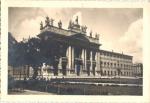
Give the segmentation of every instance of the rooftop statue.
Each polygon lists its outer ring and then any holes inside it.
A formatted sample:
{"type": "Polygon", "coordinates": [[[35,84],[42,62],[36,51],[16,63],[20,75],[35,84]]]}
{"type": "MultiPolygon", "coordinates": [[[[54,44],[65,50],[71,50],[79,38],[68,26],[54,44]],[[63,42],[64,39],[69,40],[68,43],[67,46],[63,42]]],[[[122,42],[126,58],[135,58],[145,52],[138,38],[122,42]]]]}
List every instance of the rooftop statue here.
{"type": "Polygon", "coordinates": [[[99,41],[99,34],[97,34],[97,38],[99,41]]]}
{"type": "Polygon", "coordinates": [[[50,21],[48,16],[47,15],[45,22],[45,26],[49,26],[50,25],[50,21]]]}
{"type": "Polygon", "coordinates": [[[81,26],[81,28],[82,32],[86,33],[87,27],[85,26],[81,26]]]}
{"type": "Polygon", "coordinates": [[[85,33],[87,29],[87,28],[86,24],[84,27],[85,33]]]}
{"type": "Polygon", "coordinates": [[[92,30],[90,33],[90,37],[92,37],[92,30]]]}
{"type": "Polygon", "coordinates": [[[78,23],[78,15],[75,20],[76,22],[77,25],[78,23]]]}
{"type": "Polygon", "coordinates": [[[51,18],[50,21],[50,25],[53,26],[54,19],[51,18]]]}
{"type": "Polygon", "coordinates": [[[99,34],[96,33],[95,35],[95,39],[99,40],[99,34]]]}
{"type": "Polygon", "coordinates": [[[95,37],[96,40],[98,38],[98,34],[96,32],[95,37]]]}
{"type": "Polygon", "coordinates": [[[69,24],[68,29],[72,29],[73,25],[75,24],[70,20],[69,24]]]}
{"type": "Polygon", "coordinates": [[[61,28],[62,28],[62,24],[61,19],[58,23],[58,27],[61,28]]]}
{"type": "Polygon", "coordinates": [[[84,32],[84,26],[81,26],[81,31],[84,32]]]}
{"type": "Polygon", "coordinates": [[[43,28],[43,22],[41,20],[40,26],[40,30],[44,29],[43,28]]]}

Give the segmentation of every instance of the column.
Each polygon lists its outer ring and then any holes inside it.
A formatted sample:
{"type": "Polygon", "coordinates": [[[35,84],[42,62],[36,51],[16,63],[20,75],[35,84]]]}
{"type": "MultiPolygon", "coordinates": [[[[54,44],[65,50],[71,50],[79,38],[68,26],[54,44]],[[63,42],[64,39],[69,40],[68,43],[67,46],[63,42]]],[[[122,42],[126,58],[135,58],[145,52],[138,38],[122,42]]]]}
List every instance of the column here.
{"type": "Polygon", "coordinates": [[[85,52],[84,51],[86,50],[82,49],[82,56],[81,54],[82,62],[83,62],[82,67],[81,74],[85,72],[83,72],[85,68],[85,67],[84,63],[85,65],[85,52]]]}
{"type": "Polygon", "coordinates": [[[71,46],[69,46],[66,52],[66,56],[68,59],[68,61],[66,69],[67,75],[71,74],[70,73],[71,65],[71,46]]]}
{"type": "Polygon", "coordinates": [[[74,70],[75,70],[74,65],[74,47],[71,47],[71,55],[72,53],[71,58],[71,69],[74,70]]]}
{"type": "Polygon", "coordinates": [[[71,68],[72,70],[71,63],[72,62],[71,58],[72,60],[71,56],[72,52],[71,54],[71,46],[69,46],[67,52],[67,56],[68,60],[67,69],[69,75],[70,73],[71,68]]]}
{"type": "Polygon", "coordinates": [[[59,58],[58,69],[58,74],[61,74],[62,70],[62,58],[59,58]],[[61,71],[61,72],[60,73],[60,71],[61,71]]]}
{"type": "Polygon", "coordinates": [[[95,75],[97,75],[97,69],[98,71],[97,67],[98,69],[98,63],[97,65],[98,61],[97,63],[98,59],[97,61],[98,57],[97,58],[98,55],[96,51],[95,56],[96,65],[95,68],[95,75]]]}
{"type": "Polygon", "coordinates": [[[98,52],[96,52],[96,71],[99,71],[100,73],[100,53],[98,52]]]}
{"type": "Polygon", "coordinates": [[[87,52],[85,48],[85,66],[84,64],[85,70],[87,70],[87,52]]]}
{"type": "Polygon", "coordinates": [[[99,56],[100,66],[100,75],[103,76],[104,74],[103,67],[104,69],[103,65],[104,67],[104,64],[105,63],[101,64],[101,60],[103,63],[103,59],[101,58],[105,58],[104,57],[103,53],[99,52],[99,56]]]}
{"type": "MultiPolygon", "coordinates": [[[[91,60],[90,72],[92,71],[93,67],[93,55],[92,57],[93,53],[91,50],[90,55],[90,62],[91,60]]],[[[94,73],[89,73],[92,74],[94,73]]]]}

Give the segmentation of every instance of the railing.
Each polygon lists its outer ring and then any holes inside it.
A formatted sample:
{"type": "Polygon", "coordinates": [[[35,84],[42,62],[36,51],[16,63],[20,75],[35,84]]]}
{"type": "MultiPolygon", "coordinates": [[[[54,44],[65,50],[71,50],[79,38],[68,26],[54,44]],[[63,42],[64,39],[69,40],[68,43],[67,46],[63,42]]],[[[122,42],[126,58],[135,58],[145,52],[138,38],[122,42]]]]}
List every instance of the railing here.
{"type": "Polygon", "coordinates": [[[61,60],[62,58],[62,62],[68,62],[68,58],[66,57],[62,57],[61,60]]]}
{"type": "Polygon", "coordinates": [[[93,63],[91,64],[96,65],[96,61],[95,60],[91,62],[93,63]]]}
{"type": "Polygon", "coordinates": [[[91,65],[91,61],[90,60],[86,60],[87,64],[91,65]]]}
{"type": "Polygon", "coordinates": [[[83,62],[84,61],[80,58],[75,58],[75,63],[79,63],[82,64],[83,62]]]}

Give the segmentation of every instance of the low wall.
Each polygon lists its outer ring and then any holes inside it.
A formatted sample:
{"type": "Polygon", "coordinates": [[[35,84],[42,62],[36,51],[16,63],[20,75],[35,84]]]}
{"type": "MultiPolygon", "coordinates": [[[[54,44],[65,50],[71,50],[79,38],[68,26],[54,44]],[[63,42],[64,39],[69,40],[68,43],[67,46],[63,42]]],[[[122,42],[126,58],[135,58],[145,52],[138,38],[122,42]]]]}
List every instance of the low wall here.
{"type": "Polygon", "coordinates": [[[131,80],[123,78],[118,78],[113,79],[103,78],[104,79],[92,78],[88,79],[82,78],[83,79],[75,78],[57,78],[48,81],[44,80],[31,80],[21,81],[21,80],[16,82],[17,86],[22,86],[19,88],[23,87],[25,89],[33,90],[37,91],[48,92],[57,94],[62,95],[142,95],[142,87],[143,89],[142,83],[142,79],[131,79],[131,80]],[[117,84],[115,85],[102,85],[100,84],[96,85],[93,83],[104,83],[102,82],[117,84]],[[135,86],[121,85],[117,85],[121,83],[134,84],[138,84],[135,86]],[[85,82],[88,83],[90,82],[90,84],[85,84],[85,82]],[[80,81],[82,83],[76,83],[80,81]],[[70,83],[70,82],[74,82],[75,83],[70,83]]]}

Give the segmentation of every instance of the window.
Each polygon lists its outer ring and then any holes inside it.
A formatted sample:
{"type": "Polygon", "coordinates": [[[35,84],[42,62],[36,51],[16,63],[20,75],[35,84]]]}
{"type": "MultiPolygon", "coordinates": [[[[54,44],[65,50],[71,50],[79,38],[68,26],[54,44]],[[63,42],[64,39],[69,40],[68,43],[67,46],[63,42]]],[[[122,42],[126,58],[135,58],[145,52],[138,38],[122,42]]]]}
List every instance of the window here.
{"type": "Polygon", "coordinates": [[[128,74],[130,77],[130,72],[128,74]]]}
{"type": "Polygon", "coordinates": [[[109,66],[109,62],[107,62],[108,67],[109,66]]]}
{"type": "Polygon", "coordinates": [[[101,65],[103,64],[102,60],[101,63],[100,61],[101,65]]]}
{"type": "Polygon", "coordinates": [[[106,64],[106,62],[104,62],[104,67],[106,64]]]}
{"type": "Polygon", "coordinates": [[[111,70],[111,75],[113,75],[113,72],[111,70]]]}
{"type": "Polygon", "coordinates": [[[116,71],[114,73],[116,76],[116,71]]]}
{"type": "Polygon", "coordinates": [[[113,65],[111,62],[111,67],[113,65]]]}
{"type": "Polygon", "coordinates": [[[104,71],[104,75],[106,75],[106,71],[104,71]]]}
{"type": "Polygon", "coordinates": [[[105,56],[107,54],[104,53],[103,55],[105,56]]]}
{"type": "Polygon", "coordinates": [[[109,76],[109,72],[108,70],[108,74],[109,76]]]}

